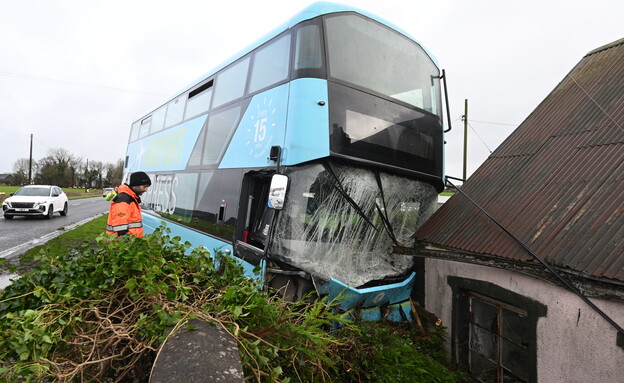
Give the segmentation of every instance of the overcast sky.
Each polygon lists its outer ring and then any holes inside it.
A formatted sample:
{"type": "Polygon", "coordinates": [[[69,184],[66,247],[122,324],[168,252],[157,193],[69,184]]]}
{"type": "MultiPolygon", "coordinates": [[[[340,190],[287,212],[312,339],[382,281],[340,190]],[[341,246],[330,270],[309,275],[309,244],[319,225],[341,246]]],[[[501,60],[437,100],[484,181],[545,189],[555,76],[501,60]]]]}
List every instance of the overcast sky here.
{"type": "MultiPolygon", "coordinates": [[[[51,148],[65,148],[78,157],[92,161],[114,162],[124,156],[131,122],[279,25],[313,1],[303,0],[258,1],[246,0],[217,1],[213,0],[111,0],[107,1],[65,0],[0,0],[0,173],[12,172],[15,159],[29,157],[30,134],[34,134],[33,159],[42,159],[51,148]]],[[[433,54],[447,73],[453,131],[447,135],[447,175],[462,177],[462,163],[464,99],[469,99],[469,128],[468,174],[472,173],[487,157],[535,108],[588,51],[624,37],[624,1],[620,0],[489,0],[346,0],[339,2],[366,10],[395,24],[413,36],[433,54]]]]}

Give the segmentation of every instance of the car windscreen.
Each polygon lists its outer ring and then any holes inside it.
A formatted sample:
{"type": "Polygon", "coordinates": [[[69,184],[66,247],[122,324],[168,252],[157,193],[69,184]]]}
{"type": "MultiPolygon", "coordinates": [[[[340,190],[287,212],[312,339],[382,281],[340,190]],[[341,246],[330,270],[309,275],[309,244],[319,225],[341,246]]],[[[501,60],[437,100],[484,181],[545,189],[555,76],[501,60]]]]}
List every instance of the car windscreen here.
{"type": "Polygon", "coordinates": [[[14,195],[19,196],[50,196],[50,187],[29,187],[27,188],[22,188],[17,191],[14,195]]]}

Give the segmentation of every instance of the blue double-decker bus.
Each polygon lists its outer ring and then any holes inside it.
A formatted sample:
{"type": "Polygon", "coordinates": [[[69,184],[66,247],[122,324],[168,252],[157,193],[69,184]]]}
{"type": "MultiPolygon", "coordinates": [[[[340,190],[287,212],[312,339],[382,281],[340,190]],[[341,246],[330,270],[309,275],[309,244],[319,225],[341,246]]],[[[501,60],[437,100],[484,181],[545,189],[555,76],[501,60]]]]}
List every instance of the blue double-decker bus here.
{"type": "Polygon", "coordinates": [[[143,198],[144,224],[148,233],[164,222],[173,232],[194,245],[236,256],[251,276],[257,265],[262,271],[255,275],[268,287],[279,289],[290,299],[298,299],[312,291],[333,297],[348,289],[343,309],[358,307],[370,320],[380,317],[379,306],[388,306],[395,319],[410,313],[406,306],[414,281],[414,258],[390,253],[391,246],[411,244],[410,237],[435,208],[437,193],[443,189],[443,137],[440,69],[430,54],[418,42],[383,20],[360,10],[332,3],[315,3],[269,34],[132,124],[125,164],[125,176],[140,170],[151,174],[152,186],[143,198]]]}

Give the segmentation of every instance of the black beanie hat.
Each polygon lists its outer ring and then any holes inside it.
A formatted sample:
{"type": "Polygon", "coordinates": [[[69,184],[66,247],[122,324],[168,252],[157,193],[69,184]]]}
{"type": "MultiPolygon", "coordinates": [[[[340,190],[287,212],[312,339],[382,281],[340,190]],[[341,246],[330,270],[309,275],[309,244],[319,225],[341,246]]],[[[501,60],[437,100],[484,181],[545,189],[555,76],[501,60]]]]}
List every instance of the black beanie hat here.
{"type": "Polygon", "coordinates": [[[136,172],[132,174],[131,173],[130,179],[129,186],[137,186],[146,185],[150,186],[151,185],[151,181],[148,175],[144,172],[136,172]]]}

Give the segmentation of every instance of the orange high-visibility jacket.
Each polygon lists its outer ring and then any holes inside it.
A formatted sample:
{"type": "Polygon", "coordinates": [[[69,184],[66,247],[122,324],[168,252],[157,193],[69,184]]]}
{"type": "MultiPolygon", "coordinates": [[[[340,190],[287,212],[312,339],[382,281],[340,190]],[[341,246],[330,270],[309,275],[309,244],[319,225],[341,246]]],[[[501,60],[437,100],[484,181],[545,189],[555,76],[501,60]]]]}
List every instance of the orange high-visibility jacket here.
{"type": "Polygon", "coordinates": [[[140,204],[141,200],[131,188],[127,184],[123,184],[118,189],[118,194],[111,202],[107,225],[107,234],[116,234],[119,236],[129,233],[137,237],[144,236],[140,204]]]}

